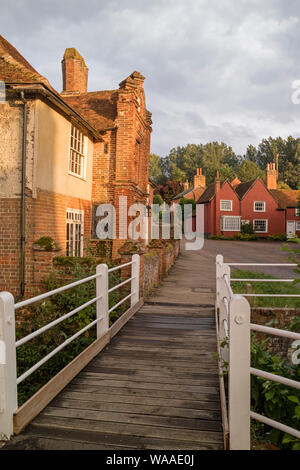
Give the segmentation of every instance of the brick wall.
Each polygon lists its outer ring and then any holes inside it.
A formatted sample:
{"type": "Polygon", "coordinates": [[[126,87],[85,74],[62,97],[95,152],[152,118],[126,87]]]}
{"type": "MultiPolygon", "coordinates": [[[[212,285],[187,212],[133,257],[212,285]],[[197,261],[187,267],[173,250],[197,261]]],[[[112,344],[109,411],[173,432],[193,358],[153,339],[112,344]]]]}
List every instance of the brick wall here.
{"type": "MultiPolygon", "coordinates": [[[[90,237],[91,229],[91,202],[51,192],[38,190],[37,198],[33,199],[28,195],[26,199],[26,230],[25,261],[25,296],[29,297],[35,293],[39,284],[40,274],[47,271],[47,259],[49,271],[52,263],[52,255],[44,252],[34,251],[33,243],[43,236],[51,236],[61,249],[58,254],[65,254],[66,240],[66,213],[67,207],[84,211],[84,247],[87,248],[87,241],[90,237]]],[[[0,260],[1,264],[0,277],[0,290],[10,291],[15,296],[20,295],[21,269],[21,233],[20,228],[21,208],[20,199],[0,199],[0,215],[1,219],[0,232],[0,260]]]]}
{"type": "MultiPolygon", "coordinates": [[[[284,329],[288,326],[294,316],[300,316],[300,309],[286,308],[258,308],[251,308],[251,323],[257,324],[265,326],[269,321],[274,320],[273,328],[284,329]]],[[[289,355],[289,351],[292,341],[291,339],[275,336],[266,335],[264,334],[255,332],[256,337],[261,340],[269,337],[269,342],[268,346],[271,353],[281,356],[286,359],[289,355]]]]}

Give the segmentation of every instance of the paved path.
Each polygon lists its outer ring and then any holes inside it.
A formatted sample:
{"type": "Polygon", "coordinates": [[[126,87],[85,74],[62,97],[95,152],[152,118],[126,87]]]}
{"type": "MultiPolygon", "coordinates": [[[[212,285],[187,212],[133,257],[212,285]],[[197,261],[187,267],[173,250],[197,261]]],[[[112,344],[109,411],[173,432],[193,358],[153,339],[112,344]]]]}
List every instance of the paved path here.
{"type": "Polygon", "coordinates": [[[202,253],[183,252],[162,285],[142,308],[122,329],[111,342],[45,409],[27,428],[21,435],[13,438],[5,449],[118,449],[223,449],[217,363],[215,358],[216,346],[214,311],[214,262],[211,256],[209,266],[202,265],[202,257],[208,254],[202,253]]]}

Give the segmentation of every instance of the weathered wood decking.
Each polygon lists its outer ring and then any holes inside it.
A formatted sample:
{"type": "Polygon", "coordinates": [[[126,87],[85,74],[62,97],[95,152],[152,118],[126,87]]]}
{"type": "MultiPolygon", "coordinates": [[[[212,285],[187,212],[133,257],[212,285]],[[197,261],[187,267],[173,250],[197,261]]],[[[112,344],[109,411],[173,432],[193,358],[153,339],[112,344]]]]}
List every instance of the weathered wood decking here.
{"type": "Polygon", "coordinates": [[[185,260],[181,257],[162,288],[157,293],[158,303],[151,302],[144,305],[113,339],[111,343],[60,393],[20,435],[13,438],[5,448],[10,449],[197,449],[223,449],[217,362],[213,356],[216,352],[215,322],[213,305],[200,305],[195,302],[196,298],[208,299],[207,303],[212,304],[213,294],[210,288],[200,294],[194,291],[189,297],[187,286],[177,290],[175,304],[169,294],[172,281],[174,289],[182,276],[185,260]]]}

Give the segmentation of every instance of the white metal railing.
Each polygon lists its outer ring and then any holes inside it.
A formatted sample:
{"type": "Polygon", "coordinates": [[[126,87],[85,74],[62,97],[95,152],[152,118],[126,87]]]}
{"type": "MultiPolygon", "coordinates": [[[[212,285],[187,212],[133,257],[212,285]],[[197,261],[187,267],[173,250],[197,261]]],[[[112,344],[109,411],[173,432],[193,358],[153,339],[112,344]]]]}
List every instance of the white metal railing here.
{"type": "MultiPolygon", "coordinates": [[[[231,287],[231,282],[274,282],[273,279],[231,279],[230,266],[273,266],[296,267],[296,264],[236,263],[224,263],[223,255],[217,255],[216,260],[216,310],[219,363],[220,368],[226,364],[228,372],[228,395],[226,399],[224,380],[221,380],[221,398],[224,432],[228,439],[230,450],[250,450],[250,417],[300,439],[300,431],[251,411],[250,406],[251,393],[250,380],[251,374],[298,389],[300,389],[300,382],[260,370],[251,367],[250,352],[250,334],[251,330],[273,335],[289,338],[295,340],[300,340],[300,333],[258,325],[250,323],[250,305],[245,297],[255,296],[262,297],[300,297],[300,295],[288,294],[234,294],[231,287]]],[[[276,280],[275,282],[293,282],[294,279],[276,280]]]]}
{"type": "Polygon", "coordinates": [[[18,410],[17,395],[17,386],[57,353],[93,326],[97,325],[97,339],[103,337],[109,329],[109,314],[127,300],[131,299],[131,307],[135,306],[139,300],[140,255],[132,255],[132,261],[109,269],[106,264],[101,264],[96,267],[96,274],[48,292],[15,304],[13,295],[7,292],[0,292],[0,438],[9,439],[13,432],[13,415],[18,410]],[[15,338],[15,310],[23,308],[92,280],[96,280],[96,296],[92,299],[16,342],[15,338]],[[17,378],[16,353],[17,348],[67,319],[94,303],[96,304],[96,318],[90,323],[65,341],[17,378]],[[131,277],[110,288],[108,278],[110,273],[123,268],[131,265],[131,277]],[[109,309],[109,293],[131,282],[131,293],[109,309]]]}

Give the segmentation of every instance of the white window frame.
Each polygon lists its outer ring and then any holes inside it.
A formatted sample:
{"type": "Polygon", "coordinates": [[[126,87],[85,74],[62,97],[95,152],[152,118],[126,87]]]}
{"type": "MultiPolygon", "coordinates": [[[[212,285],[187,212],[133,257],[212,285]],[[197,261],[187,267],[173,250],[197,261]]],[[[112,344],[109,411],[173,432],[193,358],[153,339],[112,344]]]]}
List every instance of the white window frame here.
{"type": "Polygon", "coordinates": [[[220,227],[221,225],[221,231],[235,232],[240,232],[241,224],[241,217],[239,216],[221,216],[220,227]],[[238,226],[233,228],[231,227],[228,228],[228,224],[230,223],[228,219],[232,219],[237,220],[239,221],[238,226]]]}
{"type": "Polygon", "coordinates": [[[232,211],[233,201],[231,200],[220,200],[220,210],[223,211],[232,211]],[[225,206],[226,207],[226,203],[230,203],[230,210],[229,208],[225,208],[222,205],[224,205],[223,203],[225,203],[225,206]]]}
{"type": "Polygon", "coordinates": [[[66,213],[66,256],[78,256],[83,257],[83,248],[84,226],[84,212],[85,211],[71,208],[67,208],[66,213]],[[78,241],[78,239],[76,231],[78,224],[80,227],[80,236],[78,241]],[[79,243],[79,248],[75,245],[79,243]],[[71,237],[70,230],[73,232],[71,237]],[[68,238],[68,229],[70,235],[68,238]],[[67,228],[69,224],[69,229],[67,228]]]}
{"type": "Polygon", "coordinates": [[[296,216],[300,216],[300,209],[298,208],[295,209],[295,214],[296,216]]]}
{"type": "Polygon", "coordinates": [[[69,157],[69,174],[78,178],[86,180],[87,163],[88,143],[88,138],[75,126],[71,123],[70,132],[69,157]],[[79,171],[74,171],[75,167],[79,165],[79,171]]]}
{"type": "Polygon", "coordinates": [[[254,219],[253,222],[253,228],[256,234],[257,233],[267,233],[268,231],[268,219],[254,219]],[[261,221],[265,222],[265,227],[266,229],[264,231],[260,230],[255,230],[255,222],[259,222],[257,221],[261,221]]]}
{"type": "Polygon", "coordinates": [[[300,231],[300,221],[296,221],[296,231],[300,231]]]}
{"type": "Polygon", "coordinates": [[[255,212],[266,212],[266,202],[264,201],[254,201],[253,210],[255,212]],[[256,208],[256,204],[261,204],[263,205],[263,209],[258,209],[256,208]]]}

